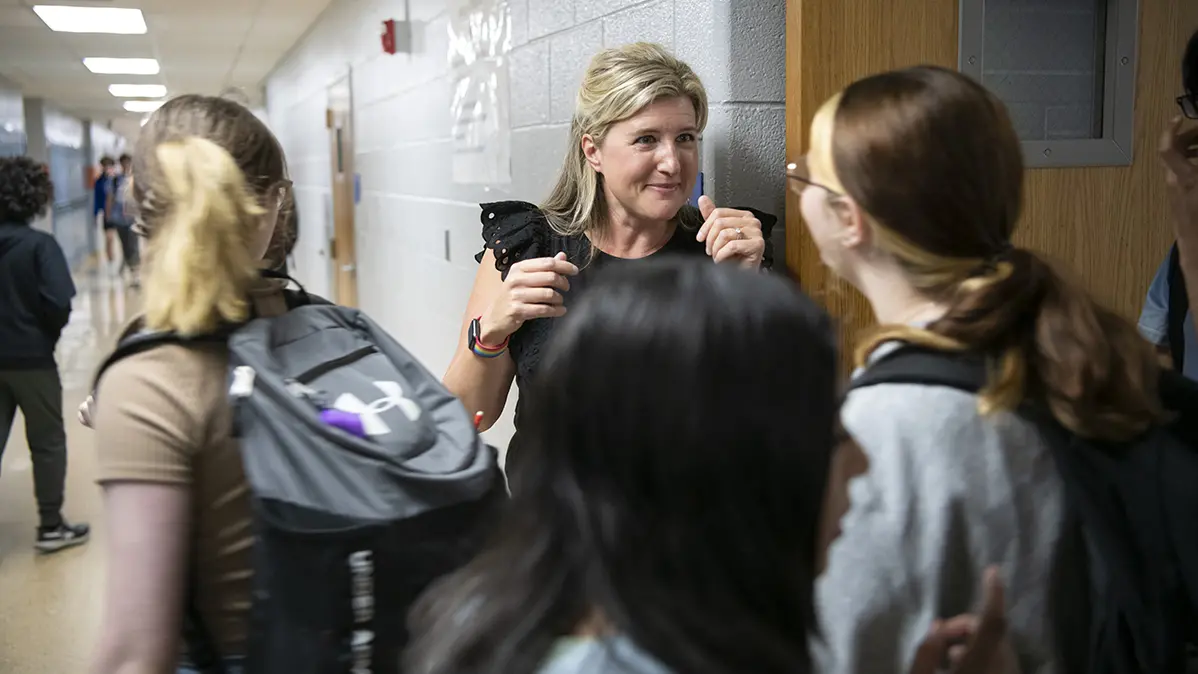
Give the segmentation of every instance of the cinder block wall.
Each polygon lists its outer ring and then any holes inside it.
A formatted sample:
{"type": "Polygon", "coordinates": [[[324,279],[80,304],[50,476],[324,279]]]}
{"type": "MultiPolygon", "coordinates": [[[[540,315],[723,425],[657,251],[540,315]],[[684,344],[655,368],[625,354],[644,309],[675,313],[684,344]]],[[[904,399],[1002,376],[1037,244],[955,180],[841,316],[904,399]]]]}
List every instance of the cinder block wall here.
{"type": "MultiPolygon", "coordinates": [[[[355,160],[363,191],[356,213],[360,305],[436,373],[444,372],[456,347],[461,317],[477,266],[472,256],[481,248],[478,202],[506,199],[540,202],[552,185],[566,149],[568,126],[578,83],[590,57],[601,48],[641,40],[661,42],[694,67],[710,91],[711,120],[704,138],[703,159],[707,193],[722,204],[747,205],[783,215],[785,0],[510,0],[513,44],[511,64],[512,185],[488,187],[451,183],[447,0],[336,0],[269,78],[267,85],[268,116],[287,153],[296,187],[303,232],[295,252],[295,275],[315,293],[329,292],[328,232],[331,228],[329,145],[325,125],[326,87],[344,76],[351,76],[356,139],[355,160]],[[408,5],[415,23],[415,54],[383,55],[378,37],[383,19],[402,19],[408,5]]],[[[503,419],[490,433],[492,442],[506,445],[514,396],[503,419]]],[[[775,238],[782,258],[781,231],[775,238]]]]}

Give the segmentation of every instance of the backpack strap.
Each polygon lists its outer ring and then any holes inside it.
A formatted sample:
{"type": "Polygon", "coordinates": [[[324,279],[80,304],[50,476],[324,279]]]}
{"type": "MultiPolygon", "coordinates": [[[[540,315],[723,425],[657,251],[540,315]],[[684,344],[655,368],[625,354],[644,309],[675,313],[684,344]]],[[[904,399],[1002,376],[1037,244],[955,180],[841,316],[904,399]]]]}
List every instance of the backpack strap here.
{"type": "Polygon", "coordinates": [[[171,331],[139,331],[135,329],[120,340],[114,349],[98,367],[93,380],[92,391],[95,391],[102,376],[107,369],[124,358],[167,344],[212,343],[225,343],[232,330],[221,330],[213,333],[191,337],[183,337],[171,331]]]}
{"type": "Polygon", "coordinates": [[[985,357],[971,353],[942,351],[910,345],[904,345],[883,356],[873,363],[851,382],[850,391],[881,384],[911,384],[948,387],[971,393],[977,393],[986,385],[987,367],[985,357]]]}
{"type": "MultiPolygon", "coordinates": [[[[1161,505],[1143,501],[1156,488],[1152,468],[1169,439],[1157,432],[1126,445],[1087,440],[1068,431],[1043,405],[1025,404],[1016,413],[1038,427],[1062,480],[1065,511],[1062,538],[1070,537],[1071,544],[1058,547],[1053,560],[1054,587],[1059,586],[1066,570],[1072,580],[1066,607],[1054,598],[1054,610],[1069,612],[1060,631],[1071,639],[1073,655],[1107,663],[1119,661],[1110,671],[1182,671],[1173,666],[1177,652],[1170,647],[1190,634],[1176,632],[1177,617],[1169,600],[1184,587],[1177,581],[1167,533],[1152,519],[1161,505]],[[1141,648],[1149,648],[1148,663],[1165,667],[1135,667],[1141,648]],[[1144,560],[1157,560],[1161,577],[1153,581],[1144,560]]],[[[850,390],[886,383],[943,386],[977,394],[985,385],[988,371],[984,355],[947,352],[905,345],[878,359],[852,382],[850,390]]],[[[1181,428],[1170,428],[1183,439],[1198,434],[1198,423],[1185,424],[1185,411],[1198,405],[1198,385],[1172,372],[1163,372],[1159,386],[1166,408],[1180,411],[1181,428]]]]}
{"type": "Polygon", "coordinates": [[[1168,302],[1166,315],[1167,323],[1167,337],[1174,370],[1183,371],[1185,353],[1185,335],[1184,326],[1189,314],[1188,292],[1181,267],[1178,247],[1176,243],[1171,247],[1167,277],[1168,287],[1168,302]]]}
{"type": "Polygon", "coordinates": [[[308,293],[300,282],[285,272],[276,270],[264,269],[260,273],[263,278],[286,280],[295,285],[297,290],[284,289],[283,293],[287,303],[288,311],[302,306],[317,305],[329,305],[333,303],[318,296],[308,293]]]}
{"type": "MultiPolygon", "coordinates": [[[[98,368],[93,379],[92,391],[95,390],[104,372],[112,365],[126,357],[163,345],[170,344],[226,343],[231,334],[244,325],[239,323],[224,325],[210,333],[188,337],[183,337],[171,331],[142,331],[136,325],[119,341],[114,349],[98,368]]],[[[260,273],[263,278],[287,280],[296,285],[298,290],[285,289],[282,291],[288,310],[311,305],[329,305],[329,301],[308,293],[299,282],[285,273],[273,270],[262,270],[260,273]]]]}

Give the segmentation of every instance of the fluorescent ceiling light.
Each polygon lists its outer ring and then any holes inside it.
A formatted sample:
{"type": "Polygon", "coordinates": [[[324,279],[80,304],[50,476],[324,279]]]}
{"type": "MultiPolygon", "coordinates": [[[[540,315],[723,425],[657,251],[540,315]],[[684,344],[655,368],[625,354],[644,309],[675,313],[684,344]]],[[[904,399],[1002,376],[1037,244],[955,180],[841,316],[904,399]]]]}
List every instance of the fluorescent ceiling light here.
{"type": "Polygon", "coordinates": [[[164,85],[156,84],[114,84],[109,86],[109,90],[112,95],[116,97],[129,98],[161,98],[166,96],[167,90],[164,85]]]}
{"type": "Polygon", "coordinates": [[[155,111],[163,105],[164,101],[127,101],[123,104],[126,111],[138,113],[151,113],[155,111]]]}
{"type": "Polygon", "coordinates": [[[32,7],[34,11],[52,31],[75,33],[142,34],[147,33],[147,27],[141,9],[42,5],[32,7]]]}
{"type": "Polygon", "coordinates": [[[83,63],[92,73],[99,74],[154,75],[160,73],[160,67],[156,59],[150,58],[100,58],[92,57],[83,59],[83,63]]]}

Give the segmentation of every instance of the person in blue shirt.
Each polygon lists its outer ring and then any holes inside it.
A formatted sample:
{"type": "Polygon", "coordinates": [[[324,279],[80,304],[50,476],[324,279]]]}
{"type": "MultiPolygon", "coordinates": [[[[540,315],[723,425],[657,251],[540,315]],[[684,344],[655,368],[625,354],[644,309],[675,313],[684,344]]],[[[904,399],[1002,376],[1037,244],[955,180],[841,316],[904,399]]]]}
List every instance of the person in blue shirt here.
{"type": "MultiPolygon", "coordinates": [[[[1138,323],[1141,334],[1171,359],[1173,367],[1191,379],[1198,379],[1198,335],[1189,308],[1188,294],[1182,269],[1182,257],[1176,243],[1170,253],[1160,265],[1150,286],[1138,323]]],[[[1190,160],[1194,144],[1198,139],[1198,129],[1192,128],[1182,131],[1178,119],[1162,140],[1162,156],[1166,165],[1171,198],[1177,226],[1181,232],[1193,218],[1187,215],[1186,201],[1195,201],[1198,191],[1194,190],[1194,178],[1198,170],[1190,160]]],[[[1176,100],[1183,115],[1190,119],[1198,119],[1198,31],[1191,37],[1184,54],[1182,66],[1184,93],[1176,100]]]]}
{"type": "Polygon", "coordinates": [[[111,268],[114,261],[114,250],[116,234],[115,224],[110,222],[109,215],[109,196],[111,192],[115,170],[116,162],[111,156],[104,156],[100,159],[101,173],[94,185],[94,199],[93,216],[102,216],[102,225],[105,237],[105,258],[111,268]]]}

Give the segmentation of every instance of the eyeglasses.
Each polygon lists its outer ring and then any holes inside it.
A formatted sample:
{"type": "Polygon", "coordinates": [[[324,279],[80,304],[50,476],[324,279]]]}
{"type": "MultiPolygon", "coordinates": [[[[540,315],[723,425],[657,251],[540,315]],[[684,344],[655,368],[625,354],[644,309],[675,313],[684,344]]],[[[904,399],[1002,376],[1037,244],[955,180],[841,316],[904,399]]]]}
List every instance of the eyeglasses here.
{"type": "Polygon", "coordinates": [[[826,191],[830,194],[838,197],[843,195],[827,186],[811,180],[807,155],[805,155],[786,165],[786,173],[791,189],[797,194],[801,194],[803,190],[807,186],[812,186],[820,188],[826,191]]]}
{"type": "Polygon", "coordinates": [[[1193,119],[1198,119],[1198,93],[1187,94],[1177,97],[1176,102],[1186,118],[1193,119]]]}
{"type": "MultiPolygon", "coordinates": [[[[285,178],[274,183],[264,193],[267,206],[267,215],[274,220],[278,218],[280,211],[287,202],[293,187],[293,181],[285,178]]],[[[139,219],[131,227],[131,231],[137,236],[145,238],[149,236],[149,231],[144,222],[139,219]]]]}

